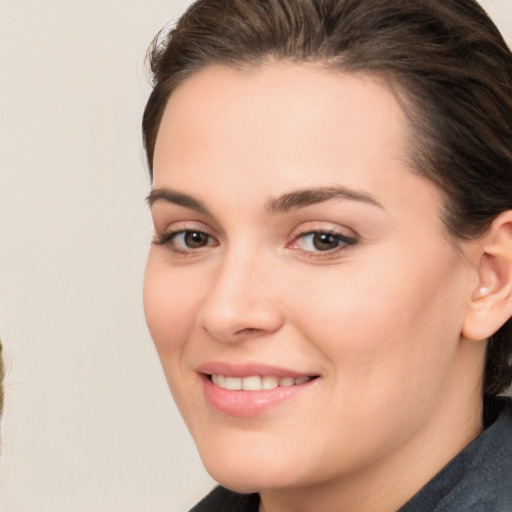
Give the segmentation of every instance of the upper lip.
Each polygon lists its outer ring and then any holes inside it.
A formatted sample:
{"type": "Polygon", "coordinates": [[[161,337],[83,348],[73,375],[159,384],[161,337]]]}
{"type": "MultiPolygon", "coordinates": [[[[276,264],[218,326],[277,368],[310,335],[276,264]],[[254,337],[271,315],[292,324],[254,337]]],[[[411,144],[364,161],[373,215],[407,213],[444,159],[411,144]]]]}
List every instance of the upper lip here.
{"type": "Polygon", "coordinates": [[[308,372],[303,372],[267,364],[250,362],[244,363],[232,363],[221,361],[213,361],[202,364],[196,368],[196,372],[207,375],[219,375],[236,377],[263,376],[290,377],[298,378],[307,376],[308,377],[318,376],[317,374],[308,372]]]}

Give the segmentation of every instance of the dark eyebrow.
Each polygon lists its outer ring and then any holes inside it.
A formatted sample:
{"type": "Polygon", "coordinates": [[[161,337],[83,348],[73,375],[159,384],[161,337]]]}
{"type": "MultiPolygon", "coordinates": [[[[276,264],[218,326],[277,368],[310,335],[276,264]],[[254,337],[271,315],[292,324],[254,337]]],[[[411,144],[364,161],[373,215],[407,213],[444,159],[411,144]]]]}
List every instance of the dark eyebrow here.
{"type": "MultiPolygon", "coordinates": [[[[351,190],[344,187],[335,186],[322,188],[301,189],[287,193],[275,199],[270,200],[266,203],[265,208],[269,213],[275,214],[284,213],[333,199],[343,199],[361,202],[383,208],[381,204],[369,194],[364,193],[351,190]]],[[[155,203],[159,201],[163,201],[189,208],[198,212],[210,215],[208,208],[202,202],[187,194],[179,192],[166,188],[158,188],[152,190],[145,200],[150,207],[155,203]]]]}
{"type": "Polygon", "coordinates": [[[333,199],[343,199],[361,202],[376,206],[383,209],[385,208],[374,198],[369,194],[348,189],[344,187],[334,186],[335,187],[301,189],[287,193],[275,199],[270,200],[265,207],[267,211],[274,214],[286,212],[302,208],[318,203],[324,202],[333,199]]]}
{"type": "Polygon", "coordinates": [[[150,208],[155,202],[164,201],[191,209],[201,213],[210,214],[209,210],[207,208],[202,202],[187,194],[179,192],[177,192],[167,188],[158,188],[152,190],[146,199],[146,201],[150,208]]]}

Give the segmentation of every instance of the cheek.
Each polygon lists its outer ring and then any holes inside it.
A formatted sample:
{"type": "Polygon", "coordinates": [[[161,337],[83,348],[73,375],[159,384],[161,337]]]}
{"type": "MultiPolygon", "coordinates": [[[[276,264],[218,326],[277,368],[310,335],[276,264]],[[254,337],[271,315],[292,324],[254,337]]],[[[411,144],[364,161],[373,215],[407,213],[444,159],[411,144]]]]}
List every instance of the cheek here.
{"type": "Polygon", "coordinates": [[[143,295],[145,315],[149,330],[158,352],[161,358],[171,355],[181,348],[185,344],[187,333],[194,323],[193,306],[193,288],[180,283],[179,272],[172,272],[150,252],[144,278],[144,290],[143,295]]]}
{"type": "Polygon", "coordinates": [[[301,328],[330,361],[343,386],[348,386],[360,393],[402,386],[405,378],[418,387],[441,377],[448,372],[456,350],[461,328],[462,275],[453,262],[451,251],[442,249],[423,256],[421,260],[402,257],[396,251],[382,252],[379,256],[339,268],[325,276],[325,282],[315,282],[313,287],[304,281],[303,300],[296,317],[315,320],[302,321],[301,328]]]}
{"type": "Polygon", "coordinates": [[[180,411],[186,422],[190,415],[190,411],[198,408],[198,404],[189,399],[194,396],[193,392],[195,383],[192,373],[188,371],[184,356],[188,346],[187,341],[195,325],[195,298],[194,287],[190,286],[190,282],[184,283],[180,272],[171,271],[168,266],[158,258],[152,256],[150,252],[144,278],[144,308],[147,324],[161,363],[167,381],[171,392],[180,411]]]}

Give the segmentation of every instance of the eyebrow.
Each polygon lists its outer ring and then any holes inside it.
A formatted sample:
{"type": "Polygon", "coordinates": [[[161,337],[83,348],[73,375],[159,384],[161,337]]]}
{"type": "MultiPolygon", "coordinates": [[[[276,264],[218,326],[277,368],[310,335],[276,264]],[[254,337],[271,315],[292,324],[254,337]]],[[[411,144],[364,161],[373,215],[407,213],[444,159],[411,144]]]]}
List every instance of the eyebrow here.
{"type": "MultiPolygon", "coordinates": [[[[350,200],[369,204],[384,209],[384,208],[372,195],[365,193],[338,186],[325,187],[302,189],[297,190],[284,194],[277,198],[269,200],[265,205],[265,210],[270,213],[275,214],[280,214],[295,210],[334,199],[350,200]]],[[[157,202],[162,201],[181,206],[194,210],[198,212],[210,215],[210,212],[204,203],[190,195],[172,190],[167,188],[158,188],[152,190],[145,200],[150,207],[157,202]]]]}
{"type": "Polygon", "coordinates": [[[284,213],[334,199],[350,200],[369,204],[384,209],[384,208],[372,195],[365,193],[338,186],[325,187],[305,189],[301,189],[287,193],[275,199],[270,200],[265,206],[266,210],[273,214],[284,213]]]}
{"type": "Polygon", "coordinates": [[[210,214],[209,210],[202,202],[187,194],[178,192],[167,188],[158,188],[152,190],[146,198],[146,201],[150,208],[156,202],[162,201],[185,207],[196,211],[200,213],[210,214]]]}

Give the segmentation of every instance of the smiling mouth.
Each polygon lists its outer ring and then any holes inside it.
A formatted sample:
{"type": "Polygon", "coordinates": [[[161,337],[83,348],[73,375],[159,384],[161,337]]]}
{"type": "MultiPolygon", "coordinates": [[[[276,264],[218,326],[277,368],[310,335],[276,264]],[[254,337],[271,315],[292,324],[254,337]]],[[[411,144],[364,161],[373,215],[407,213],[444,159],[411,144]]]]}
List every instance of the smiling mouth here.
{"type": "Polygon", "coordinates": [[[286,377],[280,377],[268,375],[262,376],[257,375],[244,377],[238,377],[215,374],[211,374],[207,376],[214,385],[227,390],[234,391],[254,391],[269,390],[281,387],[286,387],[299,386],[317,378],[316,376],[286,377]]]}

